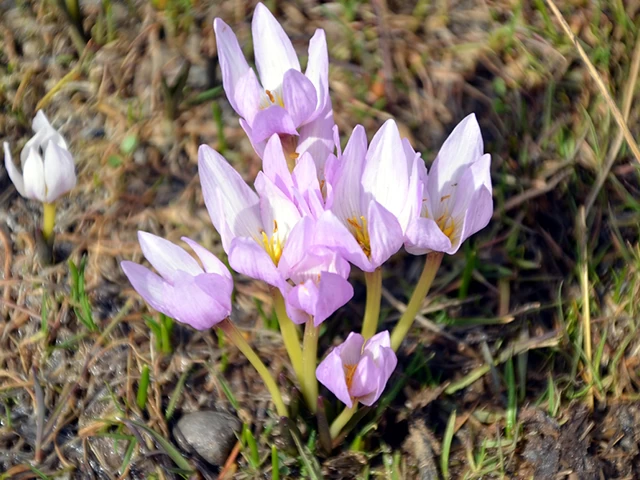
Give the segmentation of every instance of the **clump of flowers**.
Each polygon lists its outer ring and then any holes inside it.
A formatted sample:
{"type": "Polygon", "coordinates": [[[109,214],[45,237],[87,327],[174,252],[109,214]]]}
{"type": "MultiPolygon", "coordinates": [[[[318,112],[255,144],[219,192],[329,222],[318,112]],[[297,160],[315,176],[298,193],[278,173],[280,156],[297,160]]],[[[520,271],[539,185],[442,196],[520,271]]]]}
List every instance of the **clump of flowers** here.
{"type": "MultiPolygon", "coordinates": [[[[455,254],[463,241],[486,226],[493,211],[489,155],[484,153],[479,126],[473,113],[464,119],[445,142],[429,170],[392,119],[386,122],[368,143],[364,126],[355,126],[343,152],[333,117],[328,87],[328,59],[325,33],[319,29],[310,41],[308,62],[304,74],[290,40],[266,6],[258,4],[254,13],[252,28],[257,73],[249,66],[230,27],[219,18],[214,23],[225,93],[263,164],[251,188],[221,154],[204,144],[199,148],[198,165],[205,203],[233,271],[269,284],[283,339],[299,389],[312,413],[318,406],[318,380],[346,406],[329,427],[330,436],[335,440],[361,404],[371,406],[380,398],[398,363],[395,352],[407,334],[445,254],[455,254]],[[426,255],[425,266],[405,312],[393,330],[378,332],[383,265],[403,247],[411,254],[426,255]],[[353,290],[349,280],[352,265],[365,272],[367,295],[361,333],[351,332],[344,342],[329,351],[318,366],[318,328],[353,297],[353,290]]],[[[188,238],[182,238],[197,255],[198,261],[181,247],[143,231],[138,235],[144,255],[158,273],[129,261],[121,265],[135,289],[153,308],[197,329],[221,328],[254,365],[271,394],[279,415],[288,416],[288,409],[269,371],[229,320],[233,282],[231,273],[214,255],[188,238]]],[[[64,142],[51,134],[45,147],[60,157],[64,142]]]]}

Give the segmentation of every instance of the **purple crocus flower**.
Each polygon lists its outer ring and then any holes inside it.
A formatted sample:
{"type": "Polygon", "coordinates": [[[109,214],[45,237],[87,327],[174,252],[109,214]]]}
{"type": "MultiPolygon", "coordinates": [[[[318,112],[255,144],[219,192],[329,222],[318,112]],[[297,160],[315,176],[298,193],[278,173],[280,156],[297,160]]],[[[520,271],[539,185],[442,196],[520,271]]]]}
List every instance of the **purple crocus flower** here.
{"type": "Polygon", "coordinates": [[[262,280],[273,286],[282,287],[285,280],[278,269],[281,257],[285,254],[287,240],[293,228],[302,217],[295,204],[261,171],[258,175],[255,182],[257,193],[248,186],[237,171],[217,152],[206,145],[202,145],[199,150],[199,171],[205,203],[212,221],[221,238],[223,247],[229,258],[229,264],[235,270],[250,277],[262,280]]]}
{"type": "Polygon", "coordinates": [[[181,238],[193,249],[202,264],[200,264],[182,248],[167,240],[146,232],[138,231],[138,237],[144,256],[157,271],[159,275],[147,268],[131,261],[122,261],[121,267],[136,291],[143,297],[148,304],[156,310],[178,321],[189,325],[199,330],[209,329],[229,316],[231,312],[231,296],[233,288],[233,281],[229,271],[217,257],[194,241],[185,237],[181,238]]]}
{"type": "Polygon", "coordinates": [[[432,251],[455,254],[463,241],[486,226],[490,220],[493,212],[492,188],[490,172],[490,154],[484,154],[482,137],[475,115],[471,114],[459,123],[444,143],[423,183],[422,204],[420,215],[415,217],[407,230],[405,247],[408,252],[414,254],[423,254],[432,251]]]}
{"type": "Polygon", "coordinates": [[[356,333],[350,333],[344,343],[334,348],[318,366],[316,372],[317,379],[343,402],[348,408],[352,408],[354,400],[370,407],[379,398],[397,364],[397,359],[395,353],[390,347],[390,337],[388,331],[384,331],[375,335],[365,342],[363,337],[356,333]]]}
{"type": "Polygon", "coordinates": [[[302,73],[297,55],[290,40],[271,12],[262,3],[258,3],[253,16],[252,31],[256,64],[260,80],[247,63],[235,35],[229,26],[219,18],[215,19],[214,26],[223,81],[223,86],[232,107],[242,117],[240,122],[250,139],[257,153],[262,157],[266,141],[274,134],[281,135],[289,159],[293,165],[298,155],[308,150],[321,168],[333,148],[332,141],[333,116],[328,88],[328,57],[325,33],[320,28],[316,31],[309,44],[308,61],[306,71],[302,73]]]}
{"type": "Polygon", "coordinates": [[[422,189],[421,181],[424,165],[419,154],[414,151],[406,138],[401,138],[397,126],[393,120],[388,120],[375,135],[368,149],[365,131],[360,125],[355,128],[344,152],[339,153],[335,172],[331,174],[332,192],[333,197],[330,210],[322,214],[318,221],[318,242],[335,249],[346,259],[366,272],[373,272],[401,247],[404,241],[404,233],[412,218],[418,214],[422,189]]]}

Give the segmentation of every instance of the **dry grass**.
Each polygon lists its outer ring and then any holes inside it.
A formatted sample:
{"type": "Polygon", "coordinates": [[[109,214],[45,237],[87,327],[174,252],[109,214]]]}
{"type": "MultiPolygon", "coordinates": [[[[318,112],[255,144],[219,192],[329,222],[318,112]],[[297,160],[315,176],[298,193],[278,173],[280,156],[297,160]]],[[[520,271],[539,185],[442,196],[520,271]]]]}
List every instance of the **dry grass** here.
{"type": "MultiPolygon", "coordinates": [[[[337,123],[344,134],[361,122],[371,133],[386,119],[393,116],[429,164],[455,122],[475,110],[493,160],[495,214],[492,223],[453,257],[446,259],[424,310],[400,356],[400,369],[383,401],[390,406],[383,412],[372,411],[339,449],[319,460],[325,478],[436,478],[444,465],[452,478],[630,478],[640,476],[638,439],[640,282],[640,188],[638,164],[620,138],[639,138],[638,77],[638,2],[555,3],[584,52],[580,52],[543,1],[443,2],[380,0],[373,2],[266,2],[279,17],[302,57],[315,28],[326,29],[332,61],[330,83],[337,123]],[[592,354],[584,354],[584,311],[589,311],[592,354]],[[580,207],[586,206],[582,234],[576,223],[580,207]],[[613,115],[603,87],[622,111],[613,115]],[[582,409],[591,391],[596,411],[582,409]]],[[[149,313],[118,267],[122,259],[141,260],[135,234],[140,228],[176,241],[185,234],[222,253],[204,206],[196,173],[196,150],[202,142],[222,151],[250,181],[261,167],[221,91],[212,21],[218,15],[234,27],[247,54],[251,56],[250,15],[254,5],[243,1],[209,2],[170,0],[83,3],[83,32],[73,28],[57,2],[4,2],[0,19],[0,131],[16,153],[30,136],[30,118],[41,106],[69,141],[78,165],[79,187],[59,207],[55,265],[42,266],[39,261],[39,206],[21,198],[0,171],[0,464],[1,478],[47,478],[66,474],[73,478],[176,478],[166,447],[134,421],[173,443],[170,428],[182,412],[209,408],[234,409],[225,388],[231,391],[244,421],[253,425],[265,458],[277,443],[282,476],[295,478],[310,470],[270,414],[268,396],[241,357],[210,332],[199,333],[174,325],[170,353],[163,352],[144,319],[149,313]],[[68,257],[77,264],[86,253],[86,289],[98,331],[88,331],[71,300],[68,257]],[[141,371],[148,365],[151,379],[144,409],[136,404],[141,371]],[[189,63],[185,88],[170,91],[184,69],[189,63]]],[[[287,373],[284,348],[269,324],[269,296],[261,284],[238,278],[238,320],[273,371],[287,373]]],[[[385,269],[385,322],[396,320],[421,269],[421,260],[398,254],[385,269]]],[[[364,290],[355,275],[356,298],[321,335],[322,351],[363,311],[364,290]]],[[[223,471],[247,479],[272,468],[268,458],[256,471],[242,454],[223,471]]],[[[216,478],[218,471],[183,452],[184,458],[205,478],[216,478]]],[[[301,418],[303,441],[311,431],[301,418]]]]}

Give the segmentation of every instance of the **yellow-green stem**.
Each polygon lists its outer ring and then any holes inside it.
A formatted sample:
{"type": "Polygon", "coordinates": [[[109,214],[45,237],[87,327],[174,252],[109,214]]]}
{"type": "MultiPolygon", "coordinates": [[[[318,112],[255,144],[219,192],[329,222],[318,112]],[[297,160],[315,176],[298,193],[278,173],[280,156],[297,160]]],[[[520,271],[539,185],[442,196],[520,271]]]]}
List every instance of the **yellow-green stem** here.
{"type": "Polygon", "coordinates": [[[297,327],[287,315],[284,299],[279,290],[274,289],[273,297],[275,310],[277,315],[280,328],[284,343],[290,360],[299,384],[304,391],[303,377],[303,366],[302,351],[297,327]]]}
{"type": "Polygon", "coordinates": [[[55,203],[43,203],[43,221],[42,234],[44,239],[48,241],[52,237],[55,223],[55,219],[56,209],[55,203]]]}
{"type": "Polygon", "coordinates": [[[346,407],[332,423],[330,427],[330,435],[333,441],[340,433],[344,427],[354,415],[358,408],[358,401],[354,399],[352,408],[346,407]]]}
{"type": "Polygon", "coordinates": [[[303,390],[307,404],[311,412],[315,413],[317,409],[318,389],[318,384],[316,376],[318,340],[319,327],[315,327],[313,317],[306,322],[303,340],[302,360],[303,364],[303,376],[300,382],[304,385],[303,390]]]}
{"type": "Polygon", "coordinates": [[[365,272],[366,294],[366,300],[365,311],[362,330],[362,335],[366,340],[372,337],[376,333],[378,325],[382,290],[382,273],[380,268],[378,268],[372,272],[365,272]]]}
{"type": "Polygon", "coordinates": [[[280,392],[275,381],[266,367],[232,322],[228,318],[217,324],[225,333],[230,341],[242,352],[259,374],[272,397],[275,406],[279,416],[288,416],[287,408],[284,403],[280,392]]]}
{"type": "Polygon", "coordinates": [[[435,277],[441,263],[444,254],[440,252],[432,252],[427,255],[424,268],[405,311],[398,322],[391,335],[391,346],[395,352],[399,347],[412,325],[425,297],[429,290],[435,277]]]}

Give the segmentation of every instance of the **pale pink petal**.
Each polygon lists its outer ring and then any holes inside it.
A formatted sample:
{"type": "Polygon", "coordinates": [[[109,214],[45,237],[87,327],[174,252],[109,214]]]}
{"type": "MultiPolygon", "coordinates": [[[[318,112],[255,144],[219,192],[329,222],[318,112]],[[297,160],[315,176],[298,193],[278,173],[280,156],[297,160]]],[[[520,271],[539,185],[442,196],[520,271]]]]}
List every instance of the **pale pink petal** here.
{"type": "Polygon", "coordinates": [[[416,255],[421,255],[432,251],[441,252],[448,252],[452,247],[450,239],[444,234],[434,220],[430,218],[418,217],[411,222],[407,230],[405,237],[405,248],[408,253],[416,255]]]}
{"type": "Polygon", "coordinates": [[[485,185],[482,185],[478,191],[474,195],[471,200],[469,208],[466,210],[462,228],[459,237],[448,253],[453,254],[458,250],[462,242],[475,233],[486,227],[491,219],[493,212],[493,202],[492,195],[485,185]]]}
{"type": "Polygon", "coordinates": [[[454,193],[455,187],[466,167],[479,159],[483,154],[483,143],[481,133],[475,115],[471,114],[460,122],[446,140],[439,152],[429,172],[427,187],[430,195],[434,197],[432,201],[434,212],[430,212],[436,219],[443,213],[435,198],[443,198],[454,193]]]}
{"type": "Polygon", "coordinates": [[[323,322],[337,310],[348,302],[353,296],[353,288],[349,282],[339,275],[327,272],[322,272],[320,277],[314,315],[314,325],[318,326],[323,322]]]}
{"type": "Polygon", "coordinates": [[[278,265],[278,269],[284,278],[289,278],[295,274],[293,268],[299,268],[298,265],[305,259],[314,239],[315,232],[313,219],[307,216],[303,216],[296,224],[289,233],[278,265]]]}
{"type": "Polygon", "coordinates": [[[315,119],[303,125],[298,129],[299,135],[296,151],[301,157],[307,151],[313,159],[317,168],[318,178],[321,180],[325,179],[325,164],[329,156],[333,153],[335,146],[333,136],[334,119],[330,101],[328,101],[325,110],[321,112],[315,119]]]}
{"type": "Polygon", "coordinates": [[[200,260],[204,268],[204,271],[209,274],[217,274],[231,281],[232,281],[232,277],[228,269],[220,259],[211,252],[193,240],[187,237],[182,237],[180,238],[192,248],[200,260]]]}
{"type": "Polygon", "coordinates": [[[402,247],[404,240],[402,229],[395,216],[378,203],[373,200],[369,206],[367,218],[367,225],[369,234],[371,249],[371,253],[370,257],[371,265],[366,271],[373,271],[385,262],[402,247]]]}
{"type": "Polygon", "coordinates": [[[344,258],[353,264],[365,271],[373,271],[376,267],[372,265],[353,235],[336,216],[331,211],[325,211],[318,219],[316,227],[315,243],[335,250],[344,258]]]}
{"type": "Polygon", "coordinates": [[[289,193],[293,186],[293,181],[283,149],[281,141],[278,135],[274,134],[269,139],[264,150],[262,166],[265,175],[279,188],[285,193],[289,193]]]}
{"type": "Polygon", "coordinates": [[[261,89],[254,72],[249,66],[239,45],[237,38],[229,26],[219,18],[215,18],[213,26],[215,33],[224,90],[231,105],[239,115],[251,121],[258,108],[261,93],[261,89]]]}
{"type": "Polygon", "coordinates": [[[281,85],[285,72],[291,69],[300,71],[300,64],[292,44],[290,40],[278,22],[265,5],[259,2],[255,9],[252,24],[252,32],[256,63],[262,85],[265,89],[275,90],[281,85]]]}
{"type": "Polygon", "coordinates": [[[181,271],[185,272],[193,276],[202,274],[203,270],[195,259],[182,248],[165,239],[147,232],[138,231],[138,239],[144,256],[165,280],[173,284],[175,280],[176,272],[181,271]]]}
{"type": "Polygon", "coordinates": [[[317,105],[315,109],[317,113],[323,112],[330,101],[328,86],[328,55],[325,31],[319,28],[310,40],[308,54],[308,61],[305,75],[313,84],[317,93],[317,105]]]}
{"type": "Polygon", "coordinates": [[[253,144],[265,141],[274,134],[278,134],[297,135],[296,126],[287,110],[277,105],[273,105],[263,110],[260,110],[255,116],[251,125],[251,140],[253,144]]]}
{"type": "Polygon", "coordinates": [[[310,120],[310,118],[315,111],[317,100],[317,95],[316,90],[312,82],[300,72],[296,70],[289,70],[284,75],[282,91],[285,108],[289,113],[296,128],[310,120]]]}
{"type": "Polygon", "coordinates": [[[334,195],[334,202],[332,206],[332,211],[344,222],[351,218],[359,219],[365,212],[362,211],[362,187],[361,183],[367,149],[367,141],[364,127],[358,125],[354,129],[343,154],[339,161],[339,170],[335,175],[336,178],[333,189],[334,195]]]}
{"type": "Polygon", "coordinates": [[[316,314],[316,310],[319,299],[319,293],[318,288],[313,281],[309,280],[292,288],[288,293],[286,297],[287,311],[293,314],[291,318],[294,323],[300,324],[304,323],[316,314]]]}
{"type": "Polygon", "coordinates": [[[383,348],[391,348],[389,332],[385,330],[376,334],[368,340],[364,346],[364,350],[368,350],[373,351],[383,348]]]}
{"type": "Polygon", "coordinates": [[[374,136],[369,147],[366,157],[366,161],[362,177],[362,184],[365,192],[369,193],[387,210],[397,217],[401,214],[406,204],[406,196],[408,188],[410,169],[414,162],[415,155],[406,159],[404,147],[397,125],[393,120],[387,120],[374,136]]]}
{"type": "Polygon", "coordinates": [[[345,366],[349,365],[353,366],[358,364],[362,355],[362,349],[365,342],[363,336],[355,332],[351,332],[347,337],[347,339],[338,347],[341,360],[345,366]]]}
{"type": "MultiPolygon", "coordinates": [[[[179,322],[189,325],[198,330],[205,330],[210,328],[224,319],[229,315],[230,310],[221,304],[212,296],[200,288],[196,283],[196,277],[184,272],[180,271],[176,273],[176,281],[170,291],[170,297],[172,317],[179,322]]],[[[206,284],[222,277],[206,274],[202,274],[199,283],[206,284]]],[[[212,284],[208,289],[213,290],[214,286],[212,284]]]]}
{"type": "Polygon", "coordinates": [[[300,212],[292,200],[273,183],[263,172],[259,172],[255,182],[255,186],[256,190],[259,194],[259,203],[263,228],[268,237],[275,235],[280,239],[284,240],[288,234],[301,218],[300,212]]]}
{"type": "Polygon", "coordinates": [[[166,282],[158,275],[142,265],[129,261],[122,261],[121,267],[133,287],[152,308],[159,312],[172,317],[171,307],[170,309],[172,299],[167,294],[166,282]]]}
{"type": "Polygon", "coordinates": [[[5,141],[3,144],[4,149],[4,153],[5,167],[10,178],[19,194],[24,197],[27,197],[23,179],[22,175],[13,162],[9,144],[5,141]]]}
{"type": "Polygon", "coordinates": [[[259,210],[259,203],[258,196],[244,181],[238,172],[217,152],[206,145],[202,145],[198,152],[198,167],[203,194],[206,206],[215,228],[220,232],[224,250],[228,253],[232,239],[237,236],[250,237],[257,235],[262,227],[259,210]]]}
{"type": "Polygon", "coordinates": [[[216,317],[220,316],[224,319],[230,315],[232,308],[231,300],[233,289],[233,281],[227,278],[217,274],[203,274],[194,277],[195,283],[198,288],[215,300],[220,307],[219,312],[215,313],[216,317]]]}
{"type": "Polygon", "coordinates": [[[329,390],[350,409],[353,405],[352,399],[347,387],[343,364],[339,354],[339,346],[329,353],[325,359],[319,364],[316,370],[316,376],[319,382],[329,390]]]}
{"type": "Polygon", "coordinates": [[[278,271],[276,266],[264,248],[255,241],[247,238],[235,238],[232,243],[229,253],[229,264],[234,270],[251,278],[262,280],[268,284],[279,288],[283,285],[284,280],[278,271]]]}
{"type": "Polygon", "coordinates": [[[51,203],[61,196],[74,188],[76,184],[76,177],[74,161],[69,151],[59,146],[53,142],[49,142],[44,151],[44,172],[46,187],[46,191],[45,202],[51,203]]]}
{"type": "Polygon", "coordinates": [[[369,406],[377,400],[378,386],[380,382],[380,377],[383,372],[377,367],[370,353],[365,351],[356,368],[352,378],[353,378],[351,386],[349,390],[351,395],[365,405],[369,406]]]}

